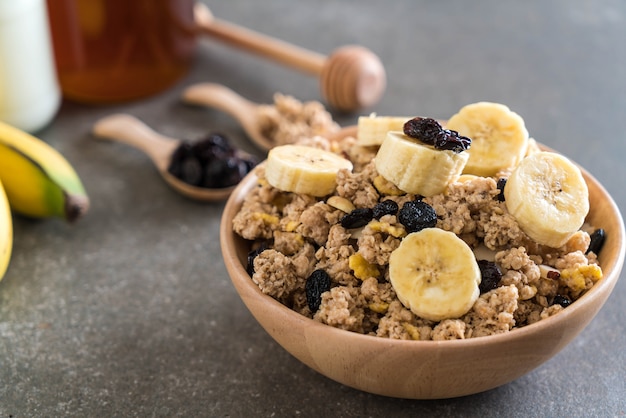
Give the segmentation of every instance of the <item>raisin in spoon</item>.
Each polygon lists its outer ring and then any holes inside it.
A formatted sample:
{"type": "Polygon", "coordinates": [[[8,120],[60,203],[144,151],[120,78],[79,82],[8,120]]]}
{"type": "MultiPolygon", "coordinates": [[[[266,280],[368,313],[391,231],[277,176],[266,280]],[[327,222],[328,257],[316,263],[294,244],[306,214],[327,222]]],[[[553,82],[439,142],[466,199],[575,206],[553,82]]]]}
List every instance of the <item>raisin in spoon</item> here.
{"type": "MultiPolygon", "coordinates": [[[[227,199],[234,189],[235,185],[227,187],[205,187],[189,184],[172,174],[169,170],[174,154],[184,141],[167,137],[156,132],[135,117],[124,114],[115,114],[99,120],[93,127],[93,132],[97,138],[117,141],[134,147],[143,152],[150,158],[165,181],[178,192],[189,198],[202,201],[215,201],[227,199]]],[[[195,167],[186,167],[187,175],[200,176],[195,167]]]]}

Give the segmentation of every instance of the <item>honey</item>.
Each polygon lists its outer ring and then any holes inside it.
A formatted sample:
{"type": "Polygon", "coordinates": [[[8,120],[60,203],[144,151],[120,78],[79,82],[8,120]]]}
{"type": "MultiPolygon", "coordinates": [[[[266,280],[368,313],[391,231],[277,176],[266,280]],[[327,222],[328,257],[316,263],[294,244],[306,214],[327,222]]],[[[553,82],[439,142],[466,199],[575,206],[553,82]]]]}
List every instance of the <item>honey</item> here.
{"type": "Polygon", "coordinates": [[[196,45],[193,15],[193,0],[47,0],[52,39],[57,71],[62,92],[66,98],[82,102],[95,103],[109,103],[133,100],[155,94],[169,87],[186,74],[193,60],[196,45]]]}

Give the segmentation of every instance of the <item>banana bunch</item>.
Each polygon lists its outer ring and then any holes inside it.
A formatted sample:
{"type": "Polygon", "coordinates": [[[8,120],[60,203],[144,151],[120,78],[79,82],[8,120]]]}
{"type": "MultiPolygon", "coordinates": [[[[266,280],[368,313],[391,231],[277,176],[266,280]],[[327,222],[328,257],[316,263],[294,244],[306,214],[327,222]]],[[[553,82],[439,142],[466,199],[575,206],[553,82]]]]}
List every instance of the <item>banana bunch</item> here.
{"type": "Polygon", "coordinates": [[[0,121],[0,194],[0,280],[8,267],[12,246],[12,211],[28,217],[39,218],[59,217],[73,223],[85,214],[89,207],[89,199],[79,177],[68,161],[54,148],[32,135],[0,121]]]}

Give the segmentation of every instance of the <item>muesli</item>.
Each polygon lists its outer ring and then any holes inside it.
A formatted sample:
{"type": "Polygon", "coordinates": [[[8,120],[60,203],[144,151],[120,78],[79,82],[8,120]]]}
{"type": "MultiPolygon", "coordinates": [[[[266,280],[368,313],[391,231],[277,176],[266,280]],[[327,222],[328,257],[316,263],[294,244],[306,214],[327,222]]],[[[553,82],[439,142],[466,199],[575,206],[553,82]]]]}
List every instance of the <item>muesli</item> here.
{"type": "Polygon", "coordinates": [[[523,119],[503,105],[483,102],[465,106],[443,126],[430,118],[410,118],[399,127],[395,118],[364,117],[357,136],[331,142],[320,136],[306,142],[316,147],[293,144],[272,148],[265,163],[256,168],[257,183],[233,220],[233,230],[252,243],[248,271],[261,291],[299,313],[327,325],[359,333],[395,339],[442,340],[478,337],[511,331],[559,313],[591,288],[603,275],[596,259],[603,240],[603,232],[583,223],[589,207],[586,185],[575,165],[558,154],[541,151],[525,129],[523,119]]]}

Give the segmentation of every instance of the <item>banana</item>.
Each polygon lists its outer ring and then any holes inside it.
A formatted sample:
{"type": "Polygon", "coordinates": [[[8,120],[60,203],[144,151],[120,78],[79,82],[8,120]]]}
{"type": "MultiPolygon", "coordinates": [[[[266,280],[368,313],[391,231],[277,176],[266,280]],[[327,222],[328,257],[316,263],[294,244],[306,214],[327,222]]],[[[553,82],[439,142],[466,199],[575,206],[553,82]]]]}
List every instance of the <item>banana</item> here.
{"type": "Polygon", "coordinates": [[[481,281],[481,273],[473,252],[467,244],[453,233],[437,228],[427,228],[408,235],[402,240],[398,248],[391,253],[389,264],[389,275],[392,286],[400,301],[415,314],[428,320],[437,321],[460,317],[469,311],[480,294],[479,285],[481,281]]]}
{"type": "Polygon", "coordinates": [[[588,188],[579,168],[567,158],[559,154],[545,151],[533,154],[523,159],[510,175],[504,188],[504,193],[506,208],[518,222],[522,230],[537,243],[556,248],[562,246],[583,224],[589,210],[589,197],[588,188]]]}
{"type": "Polygon", "coordinates": [[[445,190],[449,183],[456,181],[459,177],[469,157],[467,151],[456,153],[450,150],[440,150],[397,131],[390,131],[386,136],[375,157],[375,165],[379,174],[405,192],[427,197],[441,193],[445,190]]]}
{"type": "Polygon", "coordinates": [[[494,176],[500,171],[514,167],[519,163],[526,153],[529,141],[529,135],[522,118],[503,104],[487,102],[479,102],[464,106],[460,111],[451,117],[446,124],[446,128],[457,132],[472,139],[472,145],[468,151],[469,159],[464,169],[464,173],[487,177],[494,176]]]}
{"type": "Polygon", "coordinates": [[[272,148],[269,152],[266,160],[265,177],[270,185],[284,191],[306,194],[318,197],[329,195],[335,190],[337,173],[342,169],[352,170],[352,163],[339,155],[328,151],[300,145],[283,145],[272,148]]]}
{"type": "Polygon", "coordinates": [[[9,204],[1,182],[0,183],[0,280],[4,277],[10,261],[11,257],[13,241],[13,230],[12,219],[9,204]]]}
{"type": "Polygon", "coordinates": [[[0,121],[0,179],[3,184],[11,209],[17,213],[31,217],[40,218],[58,216],[66,219],[71,222],[76,220],[85,214],[89,206],[89,200],[82,183],[74,169],[64,157],[55,149],[41,140],[23,131],[0,121]]]}
{"type": "Polygon", "coordinates": [[[403,131],[403,126],[412,117],[386,116],[378,116],[375,114],[371,114],[368,116],[361,116],[358,118],[357,127],[356,144],[362,146],[377,146],[381,145],[389,131],[403,131]]]}

